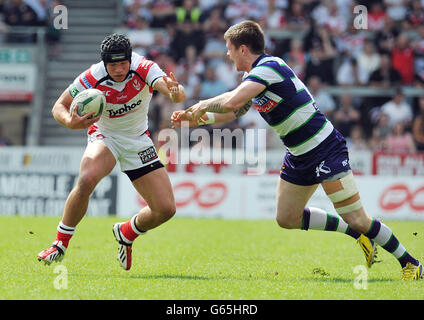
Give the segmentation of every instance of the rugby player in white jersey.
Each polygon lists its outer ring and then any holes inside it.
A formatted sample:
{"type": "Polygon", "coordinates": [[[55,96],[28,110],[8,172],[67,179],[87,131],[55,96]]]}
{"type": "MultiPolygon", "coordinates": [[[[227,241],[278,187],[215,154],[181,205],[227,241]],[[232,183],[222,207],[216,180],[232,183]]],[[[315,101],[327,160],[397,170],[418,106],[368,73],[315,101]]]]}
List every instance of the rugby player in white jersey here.
{"type": "Polygon", "coordinates": [[[410,255],[387,226],[378,220],[367,215],[361,203],[360,198],[349,163],[348,151],[344,137],[339,133],[320,111],[309,91],[282,59],[265,54],[264,33],[259,25],[252,21],[243,21],[229,28],[224,35],[229,57],[234,63],[237,70],[245,72],[242,82],[236,89],[213,98],[201,101],[187,109],[174,112],[171,119],[174,128],[181,127],[183,121],[188,121],[190,126],[231,121],[243,115],[253,105],[264,119],[280,136],[287,150],[282,167],[277,192],[277,205],[276,220],[282,228],[291,229],[335,231],[345,233],[358,241],[365,255],[367,266],[371,267],[375,260],[376,244],[380,245],[398,259],[402,269],[402,279],[409,280],[423,278],[423,268],[419,261],[410,255]],[[318,208],[306,207],[308,201],[320,183],[338,214],[334,215],[318,208]]]}
{"type": "Polygon", "coordinates": [[[53,116],[59,123],[71,129],[88,129],[88,142],[82,158],[77,183],[70,193],[65,204],[62,219],[57,228],[57,236],[52,245],[38,254],[38,259],[48,264],[62,260],[77,225],[85,215],[91,194],[102,178],[109,174],[119,161],[121,171],[127,174],[138,193],[144,198],[148,205],[126,223],[118,223],[113,226],[113,235],[119,243],[118,259],[125,271],[131,268],[132,243],[137,237],[169,220],[175,214],[176,208],[172,187],[166,170],[160,161],[149,135],[147,113],[153,90],[157,90],[176,104],[185,100],[185,90],[177,81],[172,73],[169,78],[157,64],[133,52],[128,38],[123,35],[113,34],[106,37],[101,44],[101,61],[79,75],[69,87],[59,97],[52,109],[53,116]],[[106,99],[106,106],[100,116],[91,119],[93,112],[81,117],[75,111],[71,117],[69,109],[74,97],[80,92],[89,88],[96,88],[104,92],[106,99]]]}

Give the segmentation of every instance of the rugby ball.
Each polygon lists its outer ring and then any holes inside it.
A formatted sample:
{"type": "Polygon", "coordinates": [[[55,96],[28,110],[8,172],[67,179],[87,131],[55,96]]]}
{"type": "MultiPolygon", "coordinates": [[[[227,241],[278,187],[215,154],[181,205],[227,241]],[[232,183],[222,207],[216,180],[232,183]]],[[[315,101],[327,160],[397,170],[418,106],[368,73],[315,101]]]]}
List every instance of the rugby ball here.
{"type": "Polygon", "coordinates": [[[92,118],[102,114],[103,109],[106,104],[106,98],[102,91],[95,89],[91,88],[81,92],[76,95],[71,104],[70,109],[71,117],[75,110],[80,117],[94,110],[95,114],[89,118],[92,118]]]}

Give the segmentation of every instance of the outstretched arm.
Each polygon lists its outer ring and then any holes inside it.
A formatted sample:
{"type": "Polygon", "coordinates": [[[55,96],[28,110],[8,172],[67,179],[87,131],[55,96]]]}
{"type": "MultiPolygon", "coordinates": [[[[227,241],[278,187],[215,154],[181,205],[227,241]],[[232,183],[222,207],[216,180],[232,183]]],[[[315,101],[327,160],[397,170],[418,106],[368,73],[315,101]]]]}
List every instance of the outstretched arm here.
{"type": "Polygon", "coordinates": [[[245,81],[233,90],[210,99],[203,100],[187,109],[182,113],[176,114],[173,120],[176,122],[181,121],[181,119],[192,121],[193,126],[199,123],[208,123],[225,122],[230,121],[245,114],[251,105],[251,99],[259,95],[266,87],[262,84],[251,81],[245,81]],[[205,122],[205,115],[215,117],[214,122],[208,121],[205,122]],[[230,115],[223,116],[229,113],[230,115]]]}
{"type": "Polygon", "coordinates": [[[153,89],[157,90],[162,94],[170,99],[174,103],[179,103],[185,100],[186,96],[185,91],[183,86],[179,84],[174,74],[171,72],[169,77],[164,76],[153,83],[153,89]]]}
{"type": "Polygon", "coordinates": [[[176,128],[184,126],[184,121],[190,127],[201,126],[201,125],[217,123],[223,123],[232,121],[242,116],[250,109],[253,102],[249,101],[239,109],[226,113],[217,113],[207,112],[200,118],[198,122],[195,121],[191,112],[182,110],[176,111],[172,114],[171,119],[172,128],[176,128]]]}

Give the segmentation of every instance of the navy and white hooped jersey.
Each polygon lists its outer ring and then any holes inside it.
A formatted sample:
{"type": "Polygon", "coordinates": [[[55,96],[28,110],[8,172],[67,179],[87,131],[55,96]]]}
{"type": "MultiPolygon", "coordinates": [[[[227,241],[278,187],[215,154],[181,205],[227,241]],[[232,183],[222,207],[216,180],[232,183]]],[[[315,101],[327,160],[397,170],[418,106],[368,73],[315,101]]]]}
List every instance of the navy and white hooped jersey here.
{"type": "Polygon", "coordinates": [[[290,153],[296,156],[304,154],[313,149],[326,139],[333,131],[334,127],[331,123],[319,110],[312,95],[300,79],[294,73],[290,67],[285,63],[283,59],[264,54],[259,57],[254,63],[250,72],[244,74],[243,81],[252,81],[260,83],[266,86],[266,89],[258,96],[252,99],[252,105],[256,108],[267,123],[277,132],[290,153]]]}

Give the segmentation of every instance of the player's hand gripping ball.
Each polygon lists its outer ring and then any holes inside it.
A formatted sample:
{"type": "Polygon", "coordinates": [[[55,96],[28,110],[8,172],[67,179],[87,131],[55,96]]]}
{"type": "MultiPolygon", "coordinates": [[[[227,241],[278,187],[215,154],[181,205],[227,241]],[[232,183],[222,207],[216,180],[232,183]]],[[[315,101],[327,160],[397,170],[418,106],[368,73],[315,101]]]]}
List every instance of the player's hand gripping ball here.
{"type": "Polygon", "coordinates": [[[71,117],[75,110],[80,117],[90,112],[95,112],[89,119],[97,116],[101,114],[106,104],[106,98],[102,91],[95,89],[92,88],[85,90],[76,95],[71,104],[70,109],[71,117]]]}

